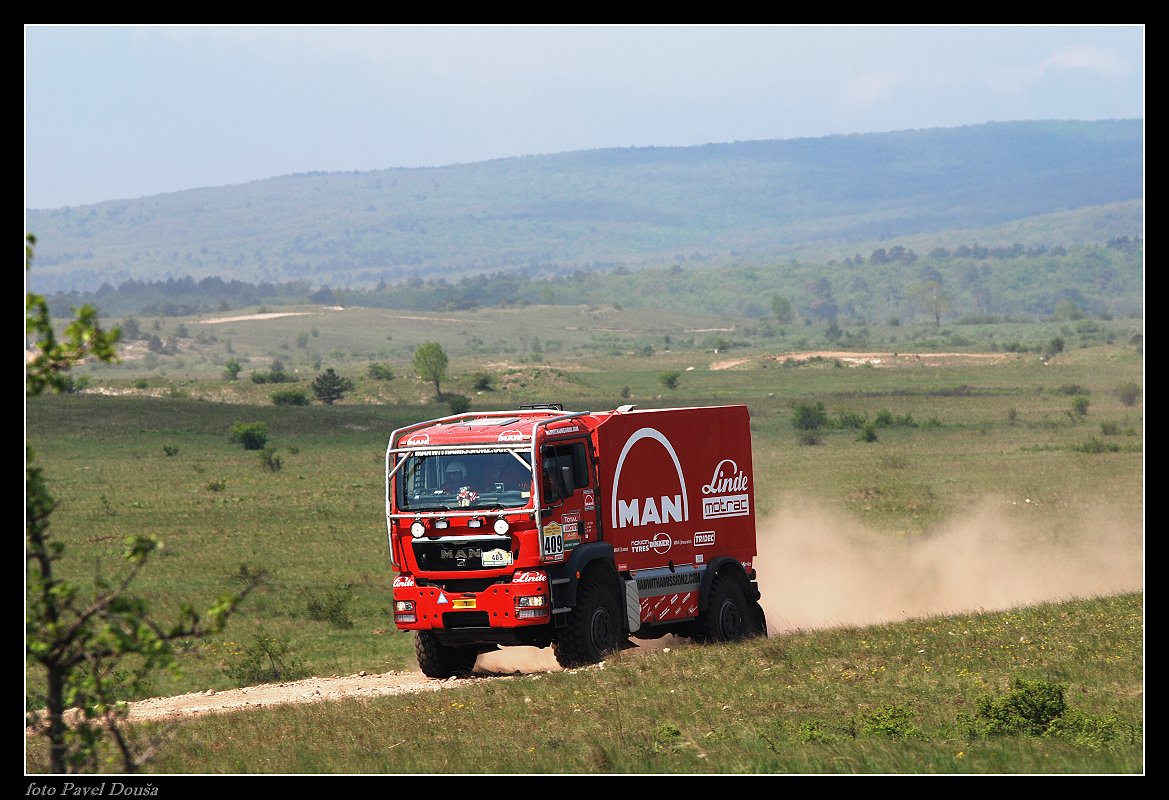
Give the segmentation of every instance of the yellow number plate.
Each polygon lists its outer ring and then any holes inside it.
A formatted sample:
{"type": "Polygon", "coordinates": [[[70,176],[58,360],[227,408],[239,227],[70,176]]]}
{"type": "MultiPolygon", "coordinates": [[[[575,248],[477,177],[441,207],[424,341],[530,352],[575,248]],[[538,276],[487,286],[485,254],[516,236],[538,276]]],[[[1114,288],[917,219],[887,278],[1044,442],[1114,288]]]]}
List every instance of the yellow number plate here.
{"type": "Polygon", "coordinates": [[[458,609],[472,609],[476,608],[476,598],[457,598],[453,600],[453,608],[458,609]]]}

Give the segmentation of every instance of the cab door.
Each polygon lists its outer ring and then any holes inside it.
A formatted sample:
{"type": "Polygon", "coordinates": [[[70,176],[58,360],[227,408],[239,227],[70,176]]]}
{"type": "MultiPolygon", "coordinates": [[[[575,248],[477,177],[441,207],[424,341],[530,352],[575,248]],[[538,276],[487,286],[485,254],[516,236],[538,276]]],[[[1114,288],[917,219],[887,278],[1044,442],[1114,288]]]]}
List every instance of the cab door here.
{"type": "Polygon", "coordinates": [[[541,449],[541,495],[542,507],[541,555],[544,563],[560,563],[566,560],[574,549],[598,538],[597,519],[597,488],[595,464],[588,439],[584,438],[543,445],[541,449]]]}

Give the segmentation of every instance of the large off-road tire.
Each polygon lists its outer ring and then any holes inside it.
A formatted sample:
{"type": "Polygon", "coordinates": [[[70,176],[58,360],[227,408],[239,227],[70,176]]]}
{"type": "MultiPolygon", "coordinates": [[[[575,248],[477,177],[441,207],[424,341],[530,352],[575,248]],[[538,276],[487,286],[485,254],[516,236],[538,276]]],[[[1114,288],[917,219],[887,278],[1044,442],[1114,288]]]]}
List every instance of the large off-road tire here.
{"type": "Polygon", "coordinates": [[[558,662],[564,669],[598,663],[611,653],[619,649],[623,638],[622,622],[618,598],[606,583],[586,579],[581,582],[577,590],[577,606],[568,614],[565,627],[559,630],[553,649],[558,662]]]}
{"type": "Polygon", "coordinates": [[[429,631],[416,631],[415,646],[418,663],[423,673],[432,678],[444,679],[452,677],[462,677],[470,675],[474,668],[479,652],[475,646],[447,646],[439,642],[435,634],[429,631]]]}
{"type": "Polygon", "coordinates": [[[702,642],[728,642],[743,639],[756,634],[749,607],[741,582],[734,575],[715,575],[711,583],[709,599],[706,610],[700,614],[695,623],[693,638],[702,642]]]}

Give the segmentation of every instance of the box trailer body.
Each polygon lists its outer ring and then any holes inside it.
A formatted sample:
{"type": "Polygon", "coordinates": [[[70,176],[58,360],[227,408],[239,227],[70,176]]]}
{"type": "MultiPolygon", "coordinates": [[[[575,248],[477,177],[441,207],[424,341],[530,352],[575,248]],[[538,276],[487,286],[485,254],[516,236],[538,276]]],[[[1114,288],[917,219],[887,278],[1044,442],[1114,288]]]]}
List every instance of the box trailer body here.
{"type": "Polygon", "coordinates": [[[767,633],[754,568],[756,546],[750,423],[745,405],[712,407],[564,413],[558,406],[524,407],[514,411],[466,413],[415,424],[392,433],[386,455],[386,507],[396,626],[415,632],[419,663],[426,674],[439,678],[470,672],[479,653],[508,645],[552,646],[564,667],[592,663],[637,638],[656,638],[668,633],[717,642],[767,633]]]}

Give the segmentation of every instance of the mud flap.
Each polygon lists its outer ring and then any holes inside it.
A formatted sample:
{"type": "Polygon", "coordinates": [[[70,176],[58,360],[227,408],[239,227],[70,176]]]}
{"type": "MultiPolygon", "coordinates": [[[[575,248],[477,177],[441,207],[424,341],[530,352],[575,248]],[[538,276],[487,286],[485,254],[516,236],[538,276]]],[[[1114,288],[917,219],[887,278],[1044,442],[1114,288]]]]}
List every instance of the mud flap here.
{"type": "Polygon", "coordinates": [[[625,613],[628,632],[632,634],[638,631],[641,627],[640,618],[641,611],[639,594],[636,580],[624,580],[625,596],[625,613]]]}

